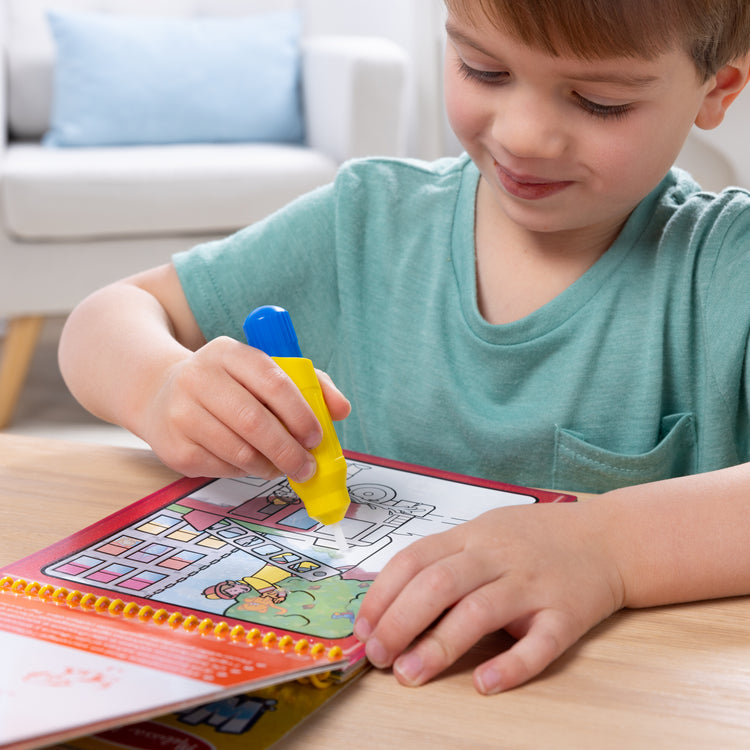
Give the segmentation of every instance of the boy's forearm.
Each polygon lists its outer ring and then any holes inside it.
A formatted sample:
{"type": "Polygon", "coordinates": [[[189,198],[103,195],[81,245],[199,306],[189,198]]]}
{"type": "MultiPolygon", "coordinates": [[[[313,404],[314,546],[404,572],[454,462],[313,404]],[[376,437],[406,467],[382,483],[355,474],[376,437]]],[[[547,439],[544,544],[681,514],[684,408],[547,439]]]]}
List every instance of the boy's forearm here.
{"type": "Polygon", "coordinates": [[[128,283],[117,283],[96,292],[79,305],[68,318],[61,339],[59,353],[60,368],[66,383],[73,394],[86,408],[100,418],[124,426],[138,434],[140,422],[147,404],[170,365],[184,359],[190,352],[173,337],[169,319],[158,301],[146,291],[128,283]]]}
{"type": "Polygon", "coordinates": [[[605,519],[603,525],[610,538],[611,549],[617,561],[624,588],[624,607],[643,607],[676,602],[691,601],[750,593],[750,463],[719,471],[625,488],[608,493],[592,501],[605,519]]]}

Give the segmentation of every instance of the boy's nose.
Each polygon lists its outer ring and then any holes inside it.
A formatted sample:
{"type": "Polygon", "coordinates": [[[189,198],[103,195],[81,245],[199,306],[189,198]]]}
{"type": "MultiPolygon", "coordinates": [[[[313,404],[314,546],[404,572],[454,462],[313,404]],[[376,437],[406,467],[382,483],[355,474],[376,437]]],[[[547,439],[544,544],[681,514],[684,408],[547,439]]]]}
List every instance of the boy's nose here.
{"type": "Polygon", "coordinates": [[[492,137],[508,152],[518,158],[552,159],[560,157],[566,148],[567,142],[565,122],[561,120],[560,114],[553,112],[553,108],[546,105],[540,100],[525,96],[518,96],[511,102],[506,101],[502,109],[496,113],[492,127],[492,137]]]}

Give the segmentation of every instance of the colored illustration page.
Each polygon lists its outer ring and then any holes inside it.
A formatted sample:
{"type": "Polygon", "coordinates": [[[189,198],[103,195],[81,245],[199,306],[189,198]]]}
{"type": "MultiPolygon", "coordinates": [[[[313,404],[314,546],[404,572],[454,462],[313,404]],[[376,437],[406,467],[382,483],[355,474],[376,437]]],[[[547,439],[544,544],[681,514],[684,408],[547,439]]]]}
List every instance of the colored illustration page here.
{"type": "Polygon", "coordinates": [[[173,747],[194,750],[265,750],[273,745],[334,697],[367,668],[364,663],[347,681],[336,680],[293,681],[245,694],[227,698],[141,722],[118,727],[96,734],[70,740],[64,745],[71,750],[160,750],[173,747]]]}
{"type": "Polygon", "coordinates": [[[0,748],[29,748],[176,711],[313,674],[335,672],[344,677],[364,661],[364,650],[352,633],[360,601],[377,573],[396,552],[418,537],[443,531],[499,506],[573,500],[572,496],[502,485],[348,453],[348,486],[351,504],[342,525],[348,549],[341,551],[331,530],[311,519],[285,479],[182,479],[75,534],[0,571],[0,646],[7,658],[0,676],[0,748]]]}

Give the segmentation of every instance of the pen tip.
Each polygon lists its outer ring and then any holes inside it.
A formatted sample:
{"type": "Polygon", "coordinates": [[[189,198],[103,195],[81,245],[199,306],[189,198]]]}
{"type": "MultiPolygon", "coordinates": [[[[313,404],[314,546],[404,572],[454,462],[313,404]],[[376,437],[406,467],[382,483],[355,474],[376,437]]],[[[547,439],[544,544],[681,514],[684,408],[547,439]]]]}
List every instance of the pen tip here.
{"type": "Polygon", "coordinates": [[[343,554],[349,551],[349,546],[346,539],[340,522],[332,525],[332,529],[336,543],[340,552],[343,554]]]}

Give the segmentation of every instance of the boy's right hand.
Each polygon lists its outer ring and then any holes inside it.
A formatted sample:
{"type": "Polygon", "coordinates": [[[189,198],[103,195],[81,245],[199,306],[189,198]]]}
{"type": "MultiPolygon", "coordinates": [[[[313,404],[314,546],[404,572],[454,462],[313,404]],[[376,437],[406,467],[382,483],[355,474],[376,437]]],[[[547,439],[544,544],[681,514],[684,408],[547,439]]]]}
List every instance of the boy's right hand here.
{"type": "MultiPolygon", "coordinates": [[[[225,336],[207,342],[191,310],[174,265],[166,264],[105,287],[83,300],[68,318],[60,342],[60,367],[69,389],[87,409],[101,418],[122,425],[149,443],[161,460],[178,472],[191,476],[241,476],[250,474],[270,478],[283,474],[304,482],[314,473],[315,463],[310,451],[323,439],[320,424],[296,385],[273,360],[263,352],[225,336]]],[[[319,373],[323,394],[334,421],[345,418],[351,409],[348,402],[324,373],[319,373]]]]}
{"type": "MultiPolygon", "coordinates": [[[[315,473],[315,460],[309,451],[321,442],[322,427],[296,385],[272,359],[261,351],[227,337],[218,337],[169,367],[152,398],[148,398],[141,416],[139,434],[148,443],[163,462],[180,473],[190,476],[226,477],[252,475],[269,478],[284,474],[298,481],[308,480],[315,473]]],[[[334,420],[344,419],[351,409],[349,403],[326,374],[318,371],[324,397],[334,420]]]]}

